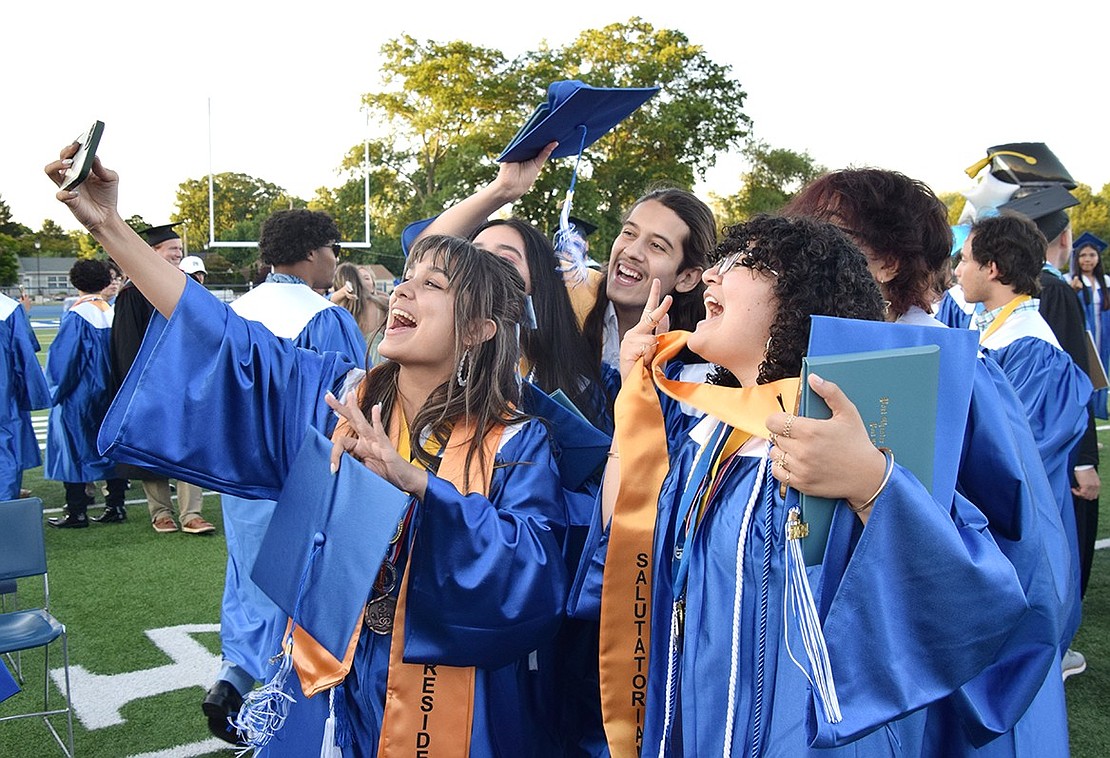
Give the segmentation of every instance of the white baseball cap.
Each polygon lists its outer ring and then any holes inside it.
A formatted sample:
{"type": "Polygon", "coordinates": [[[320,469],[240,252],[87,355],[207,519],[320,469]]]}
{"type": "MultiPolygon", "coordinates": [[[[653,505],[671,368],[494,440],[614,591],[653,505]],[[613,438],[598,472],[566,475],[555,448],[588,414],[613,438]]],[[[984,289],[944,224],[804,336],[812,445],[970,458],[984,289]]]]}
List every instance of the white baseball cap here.
{"type": "Polygon", "coordinates": [[[207,273],[203,260],[197,256],[185,256],[178,265],[179,269],[188,274],[193,274],[198,272],[207,273]]]}

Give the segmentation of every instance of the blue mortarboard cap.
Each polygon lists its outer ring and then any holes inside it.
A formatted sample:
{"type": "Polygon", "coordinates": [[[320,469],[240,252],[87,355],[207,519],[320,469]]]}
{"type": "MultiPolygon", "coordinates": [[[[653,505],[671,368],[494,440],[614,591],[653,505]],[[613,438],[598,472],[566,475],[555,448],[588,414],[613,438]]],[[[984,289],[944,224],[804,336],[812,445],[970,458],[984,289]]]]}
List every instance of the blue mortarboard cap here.
{"type": "Polygon", "coordinates": [[[1083,248],[1088,246],[1093,247],[1099,255],[1108,248],[1108,243],[1090,232],[1085,232],[1075,239],[1072,246],[1073,251],[1078,251],[1083,248]]]}
{"type": "Polygon", "coordinates": [[[438,216],[438,215],[409,223],[403,230],[401,236],[401,242],[403,254],[407,256],[410,249],[413,244],[420,235],[438,216]]]}
{"type": "Polygon", "coordinates": [[[336,475],[330,473],[331,442],[316,429],[310,429],[289,471],[250,577],[291,618],[296,613],[296,622],[338,660],[342,660],[355,628],[360,624],[367,599],[398,522],[410,497],[346,454],[336,475]],[[315,546],[320,551],[312,558],[315,546]]]}
{"type": "Polygon", "coordinates": [[[561,391],[557,390],[554,398],[528,381],[522,384],[522,407],[525,413],[545,420],[556,444],[557,462],[563,486],[569,490],[577,490],[604,462],[612,439],[592,425],[561,391]]]}
{"type": "Polygon", "coordinates": [[[659,91],[660,87],[634,88],[607,88],[591,87],[578,80],[563,80],[552,83],[548,88],[548,100],[538,106],[498,158],[498,162],[518,162],[533,159],[549,142],[558,141],[559,145],[550,157],[555,158],[576,155],[595,142],[659,91]]]}

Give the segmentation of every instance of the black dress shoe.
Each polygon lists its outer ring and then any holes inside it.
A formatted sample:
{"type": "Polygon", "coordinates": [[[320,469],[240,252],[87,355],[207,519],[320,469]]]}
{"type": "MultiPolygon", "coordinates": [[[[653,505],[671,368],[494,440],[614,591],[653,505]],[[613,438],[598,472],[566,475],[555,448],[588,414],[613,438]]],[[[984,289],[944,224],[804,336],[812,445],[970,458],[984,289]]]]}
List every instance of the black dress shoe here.
{"type": "Polygon", "coordinates": [[[101,523],[121,523],[127,520],[126,510],[122,507],[115,507],[107,506],[99,517],[95,517],[91,520],[101,523]]]}
{"type": "Polygon", "coordinates": [[[49,526],[56,528],[87,528],[89,525],[87,516],[84,514],[78,515],[66,514],[65,518],[52,518],[48,519],[49,526]]]}
{"type": "Polygon", "coordinates": [[[234,687],[225,680],[218,680],[207,692],[202,704],[202,709],[208,721],[209,730],[217,737],[232,744],[243,746],[247,744],[242,734],[228,721],[238,713],[242,705],[242,697],[234,687]]]}

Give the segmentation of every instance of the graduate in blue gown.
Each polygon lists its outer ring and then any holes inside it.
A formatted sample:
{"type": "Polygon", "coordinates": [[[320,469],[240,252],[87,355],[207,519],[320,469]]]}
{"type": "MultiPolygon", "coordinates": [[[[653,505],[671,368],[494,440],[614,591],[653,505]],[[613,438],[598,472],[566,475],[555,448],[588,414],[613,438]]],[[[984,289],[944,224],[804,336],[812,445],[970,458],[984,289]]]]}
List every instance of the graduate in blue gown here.
{"type": "MultiPolygon", "coordinates": [[[[1028,475],[1029,438],[1010,434],[998,410],[1016,406],[990,367],[976,376],[975,419],[1002,424],[1002,435],[976,422],[967,434],[1003,467],[993,485],[982,476],[965,479],[951,502],[938,503],[914,477],[873,447],[853,406],[830,383],[810,383],[834,411],[825,423],[780,412],[763,414],[772,445],[760,436],[734,438],[714,415],[662,398],[670,465],[662,485],[654,533],[650,649],[643,731],[645,755],[738,754],[795,756],[811,754],[890,755],[961,755],[1013,726],[1037,693],[1053,660],[1060,601],[1050,602],[1053,577],[1035,557],[1046,549],[1040,531],[1033,528],[1009,558],[973,501],[989,486],[1008,486],[1017,512],[998,516],[1036,520],[1034,499],[1047,491],[1042,472],[1028,475]],[[799,491],[840,498],[822,564],[807,569],[819,628],[805,611],[798,558],[790,558],[787,522],[799,491]],[[930,737],[930,720],[939,735],[956,737],[955,752],[934,747],[940,737],[930,737]],[[983,683],[1014,682],[1013,697],[983,683]],[[952,719],[937,726],[941,713],[952,719]]],[[[859,254],[827,227],[803,221],[758,220],[731,230],[721,246],[722,260],[705,274],[707,317],[690,338],[690,348],[728,369],[744,388],[768,387],[798,372],[808,333],[808,312],[879,319],[881,302],[859,254]]],[[[612,551],[608,533],[597,527],[597,553],[586,557],[571,598],[578,613],[595,613],[602,583],[598,570],[612,551]]],[[[665,313],[667,302],[649,312],[622,347],[622,368],[633,374],[656,352],[654,329],[665,313]]],[[[607,467],[600,525],[608,519],[614,465],[607,467]]],[[[1018,535],[1020,525],[999,523],[993,529],[1018,535]]],[[[617,440],[623,442],[619,399],[617,440]]]]}
{"type": "Polygon", "coordinates": [[[974,319],[972,327],[979,331],[981,350],[1001,367],[1022,403],[1060,513],[1067,540],[1071,589],[1060,641],[1061,651],[1066,651],[1080,623],[1080,561],[1071,480],[1077,446],[1087,426],[1092,384],[1086,375],[1060,347],[1053,332],[1040,313],[1035,295],[1040,287],[1038,279],[1045,256],[1046,240],[1033,221],[1019,215],[1005,215],[976,220],[963,247],[957,272],[969,301],[983,303],[986,309],[974,319]]]}
{"type": "MultiPolygon", "coordinates": [[[[274,498],[308,425],[327,430],[337,412],[343,417],[333,462],[345,451],[413,498],[408,521],[389,561],[409,590],[402,646],[406,663],[474,668],[470,740],[453,738],[457,755],[545,755],[551,736],[536,728],[530,652],[550,644],[563,614],[567,578],[562,559],[565,507],[546,429],[513,409],[519,403],[517,322],[523,309],[523,283],[510,265],[455,238],[429,237],[410,253],[405,279],[391,296],[390,320],[379,350],[388,360],[365,376],[355,392],[345,393],[342,384],[352,365],[339,355],[311,353],[276,338],[262,326],[242,319],[163,261],[153,258],[115,210],[117,176],[98,161],[80,193],[60,191],[58,195],[126,270],[163,316],[154,318],[135,364],[168,368],[196,361],[184,375],[198,378],[173,391],[209,411],[203,418],[177,411],[148,371],[130,371],[102,429],[101,441],[115,456],[240,496],[274,498]],[[437,475],[438,454],[455,427],[478,430],[462,447],[468,469],[474,464],[491,477],[485,494],[466,495],[437,475]],[[129,421],[137,407],[160,412],[177,439],[152,441],[129,421]]],[[[330,704],[346,713],[342,752],[349,756],[376,755],[382,720],[391,723],[384,688],[395,666],[384,657],[392,627],[379,634],[362,626],[349,676],[330,704]]],[[[270,755],[318,755],[328,704],[328,696],[296,700],[287,729],[265,749],[270,755]]],[[[58,182],[76,146],[68,146],[45,172],[58,182]]],[[[448,709],[467,708],[467,702],[447,702],[448,709]]]]}
{"type": "Polygon", "coordinates": [[[48,351],[46,374],[50,385],[52,405],[49,416],[44,477],[64,483],[66,499],[65,516],[48,520],[51,526],[59,528],[80,528],[88,526],[87,508],[94,500],[85,490],[88,483],[105,480],[108,487],[107,508],[100,521],[115,522],[124,520],[125,481],[116,476],[114,463],[97,450],[96,436],[111,399],[110,342],[114,309],[98,293],[111,283],[111,271],[102,261],[80,260],[69,271],[70,281],[78,291],[78,298],[63,315],[58,332],[48,351]]]}
{"type": "MultiPolygon", "coordinates": [[[[1104,371],[1110,363],[1110,279],[1105,275],[1101,257],[1108,243],[1086,231],[1073,244],[1069,281],[1076,291],[1085,316],[1086,329],[1091,335],[1104,371]]],[[[1107,388],[1095,391],[1093,401],[1096,418],[1108,419],[1107,388]]]]}
{"type": "Polygon", "coordinates": [[[21,303],[0,293],[0,342],[3,346],[3,359],[0,363],[0,499],[13,499],[19,496],[23,471],[41,465],[41,459],[29,412],[50,406],[49,390],[42,369],[35,355],[39,346],[21,303]]]}
{"type": "MultiPolygon", "coordinates": [[[[260,262],[273,268],[267,279],[231,303],[231,309],[244,318],[258,322],[275,334],[299,347],[321,353],[331,351],[341,354],[362,369],[368,347],[352,314],[317,293],[331,284],[336,266],[339,231],[334,221],[324,212],[293,209],[273,213],[262,225],[259,241],[260,262]]],[[[238,712],[241,699],[258,682],[268,680],[273,673],[272,654],[279,647],[287,616],[249,577],[276,503],[267,499],[247,499],[224,493],[221,499],[228,556],[221,612],[220,636],[223,660],[219,671],[202,704],[211,732],[232,743],[239,737],[227,728],[228,718],[238,712]]]]}

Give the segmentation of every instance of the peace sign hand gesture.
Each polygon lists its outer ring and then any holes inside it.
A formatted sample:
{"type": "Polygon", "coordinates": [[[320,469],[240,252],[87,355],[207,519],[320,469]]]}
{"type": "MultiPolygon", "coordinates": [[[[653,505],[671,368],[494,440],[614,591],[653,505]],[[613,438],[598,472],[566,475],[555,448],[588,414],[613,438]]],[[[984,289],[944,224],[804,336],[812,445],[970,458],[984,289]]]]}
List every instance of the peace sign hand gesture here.
{"type": "Polygon", "coordinates": [[[381,418],[381,404],[374,405],[371,410],[371,417],[368,421],[360,408],[355,392],[349,392],[342,403],[330,392],[325,395],[326,403],[349,423],[355,435],[340,437],[334,441],[331,456],[331,469],[333,473],[338,471],[343,452],[348,453],[383,478],[395,486],[422,500],[427,488],[428,472],[404,460],[397,452],[389,438],[381,418]]]}
{"type": "Polygon", "coordinates": [[[656,335],[669,331],[669,318],[667,314],[673,301],[671,296],[667,295],[660,300],[661,282],[657,279],[653,279],[642,317],[637,323],[626,332],[621,342],[619,368],[622,380],[626,379],[637,362],[642,359],[645,366],[649,364],[655,353],[657,346],[656,335]]]}

